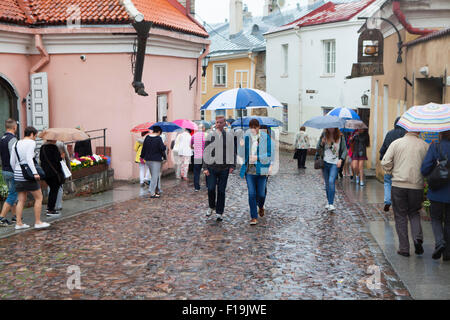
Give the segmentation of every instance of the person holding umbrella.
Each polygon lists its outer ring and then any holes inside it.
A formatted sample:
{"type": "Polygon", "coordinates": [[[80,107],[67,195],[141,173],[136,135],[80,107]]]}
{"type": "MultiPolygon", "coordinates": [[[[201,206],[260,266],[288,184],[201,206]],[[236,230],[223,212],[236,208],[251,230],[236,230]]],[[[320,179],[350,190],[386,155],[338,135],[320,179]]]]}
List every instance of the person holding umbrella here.
{"type": "Polygon", "coordinates": [[[151,173],[152,179],[149,188],[151,198],[159,198],[161,193],[156,193],[156,187],[160,192],[160,178],[161,168],[162,162],[165,156],[166,146],[165,146],[161,137],[162,131],[161,127],[155,124],[150,128],[153,132],[146,137],[144,141],[143,146],[141,153],[141,157],[146,163],[151,173]]]}
{"type": "Polygon", "coordinates": [[[342,165],[347,155],[347,149],[345,140],[339,129],[336,127],[334,128],[326,128],[319,139],[316,149],[317,149],[315,159],[321,159],[323,162],[323,167],[322,169],[328,203],[325,208],[329,211],[334,211],[335,209],[334,203],[335,191],[335,183],[338,174],[338,170],[342,165]]]}
{"type": "Polygon", "coordinates": [[[252,119],[249,124],[250,132],[244,136],[244,163],[241,168],[240,174],[241,178],[245,177],[248,189],[248,198],[251,218],[250,225],[256,225],[258,216],[263,217],[265,213],[264,207],[266,195],[267,176],[271,174],[272,168],[272,156],[273,152],[271,139],[267,133],[260,131],[260,125],[258,120],[252,119]]]}

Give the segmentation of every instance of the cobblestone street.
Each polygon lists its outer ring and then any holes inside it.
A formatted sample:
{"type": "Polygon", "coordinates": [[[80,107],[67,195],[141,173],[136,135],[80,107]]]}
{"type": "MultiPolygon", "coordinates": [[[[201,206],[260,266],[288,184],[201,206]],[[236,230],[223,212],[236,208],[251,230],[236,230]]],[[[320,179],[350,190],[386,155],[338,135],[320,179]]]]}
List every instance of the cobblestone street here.
{"type": "Polygon", "coordinates": [[[228,184],[224,222],[216,222],[214,217],[206,218],[207,200],[206,189],[195,194],[190,182],[167,188],[160,199],[150,199],[147,194],[139,198],[88,212],[79,216],[56,222],[47,230],[31,231],[0,240],[0,299],[236,299],[390,299],[409,298],[408,294],[363,224],[366,217],[360,206],[349,200],[338,183],[335,204],[337,208],[336,213],[328,213],[325,209],[326,200],[322,177],[319,171],[312,169],[312,162],[307,163],[308,169],[298,172],[290,155],[282,158],[281,171],[269,180],[266,213],[257,226],[251,226],[245,181],[236,174],[231,175],[228,184]],[[68,267],[74,265],[79,266],[81,271],[81,290],[70,291],[67,287],[68,267]],[[381,268],[381,290],[369,290],[365,280],[372,275],[367,270],[372,264],[381,268]]]}

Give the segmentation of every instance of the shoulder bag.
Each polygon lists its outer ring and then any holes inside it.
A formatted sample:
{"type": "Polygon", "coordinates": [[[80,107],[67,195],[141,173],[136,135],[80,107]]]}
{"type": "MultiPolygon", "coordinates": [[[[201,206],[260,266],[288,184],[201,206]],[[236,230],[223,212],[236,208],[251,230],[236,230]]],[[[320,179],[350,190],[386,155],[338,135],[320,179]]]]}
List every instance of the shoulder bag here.
{"type": "MultiPolygon", "coordinates": [[[[26,180],[32,181],[36,181],[34,177],[34,175],[31,169],[28,164],[29,163],[21,164],[21,160],[17,150],[17,142],[15,145],[15,149],[16,155],[20,165],[23,176],[26,180]]],[[[38,164],[35,158],[33,158],[33,161],[37,172],[41,179],[45,179],[45,173],[41,167],[38,164]]]]}
{"type": "Polygon", "coordinates": [[[447,155],[443,158],[441,151],[441,146],[442,145],[438,144],[439,159],[437,162],[437,164],[432,171],[427,177],[428,187],[433,190],[437,190],[442,188],[450,183],[449,176],[448,164],[448,160],[447,155]]]}

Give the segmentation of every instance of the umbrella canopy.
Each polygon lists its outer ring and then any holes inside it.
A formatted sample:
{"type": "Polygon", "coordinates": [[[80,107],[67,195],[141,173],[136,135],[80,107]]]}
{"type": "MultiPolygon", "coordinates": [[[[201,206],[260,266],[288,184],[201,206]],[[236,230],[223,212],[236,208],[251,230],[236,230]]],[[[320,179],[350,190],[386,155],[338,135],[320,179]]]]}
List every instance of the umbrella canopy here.
{"type": "Polygon", "coordinates": [[[343,128],[345,125],[345,120],[342,118],[337,117],[337,116],[326,115],[324,116],[317,116],[312,118],[304,123],[303,126],[310,127],[318,129],[333,128],[343,128]]]}
{"type": "Polygon", "coordinates": [[[206,129],[210,129],[212,125],[211,124],[210,122],[203,120],[199,120],[201,121],[194,121],[196,122],[198,126],[202,126],[206,129]]]}
{"type": "Polygon", "coordinates": [[[232,89],[221,92],[215,95],[202,106],[201,110],[212,110],[235,109],[260,108],[265,108],[282,107],[282,104],[276,99],[267,93],[256,89],[240,88],[232,89]]]}
{"type": "Polygon", "coordinates": [[[197,124],[192,121],[184,119],[177,119],[179,120],[174,120],[173,122],[182,128],[189,129],[195,131],[199,130],[197,124]]]}
{"type": "Polygon", "coordinates": [[[450,130],[450,104],[442,104],[430,103],[425,105],[412,107],[402,115],[397,124],[408,131],[419,132],[442,132],[450,130]]]}
{"type": "Polygon", "coordinates": [[[44,130],[38,134],[38,137],[44,140],[53,140],[65,142],[74,141],[81,141],[89,139],[89,136],[84,132],[78,129],[72,128],[51,128],[44,130]]]}
{"type": "Polygon", "coordinates": [[[158,122],[154,124],[148,129],[153,130],[154,127],[157,126],[161,127],[162,131],[165,132],[173,132],[182,129],[180,126],[172,122],[158,122]]]}
{"type": "Polygon", "coordinates": [[[145,122],[145,123],[135,126],[131,131],[131,132],[136,133],[146,132],[149,131],[149,127],[153,125],[155,123],[153,122],[145,122]]]}
{"type": "Polygon", "coordinates": [[[250,117],[245,117],[241,119],[239,119],[232,123],[232,125],[231,125],[233,128],[238,127],[249,127],[249,122],[253,119],[255,119],[259,121],[260,126],[274,127],[278,127],[283,125],[283,122],[271,117],[257,116],[248,116],[250,117]]]}
{"type": "Polygon", "coordinates": [[[350,129],[366,129],[368,128],[366,124],[363,121],[359,120],[347,120],[345,123],[345,128],[350,129]]]}
{"type": "Polygon", "coordinates": [[[341,107],[337,108],[335,108],[330,111],[327,115],[336,116],[340,118],[351,119],[356,120],[360,120],[360,118],[358,114],[353,110],[349,108],[341,107]]]}
{"type": "Polygon", "coordinates": [[[226,122],[231,124],[237,120],[230,118],[225,120],[227,121],[226,122]]]}

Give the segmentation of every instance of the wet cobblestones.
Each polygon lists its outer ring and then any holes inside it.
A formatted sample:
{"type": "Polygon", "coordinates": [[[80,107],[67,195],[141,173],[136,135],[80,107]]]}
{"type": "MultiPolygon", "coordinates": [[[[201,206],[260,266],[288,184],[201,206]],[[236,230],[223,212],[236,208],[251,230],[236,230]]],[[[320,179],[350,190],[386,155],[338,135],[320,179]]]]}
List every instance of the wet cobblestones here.
{"type": "Polygon", "coordinates": [[[269,180],[266,213],[257,226],[251,226],[245,181],[234,175],[230,175],[224,221],[220,223],[205,216],[207,205],[206,190],[194,194],[192,185],[185,183],[166,189],[161,199],[150,199],[146,196],[100,209],[69,219],[53,223],[50,229],[30,232],[0,240],[0,299],[272,299],[392,299],[409,298],[408,294],[364,225],[364,213],[355,203],[351,203],[338,187],[335,204],[337,208],[336,213],[329,213],[324,209],[326,197],[320,172],[312,169],[297,171],[293,162],[284,157],[281,172],[269,180]],[[66,284],[68,276],[67,268],[72,265],[79,266],[81,271],[81,290],[69,290],[66,284]],[[381,269],[381,290],[370,290],[365,281],[372,274],[367,270],[373,264],[381,269]]]}

